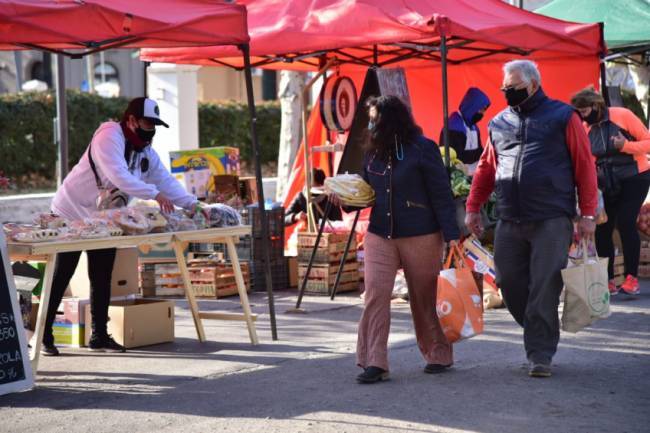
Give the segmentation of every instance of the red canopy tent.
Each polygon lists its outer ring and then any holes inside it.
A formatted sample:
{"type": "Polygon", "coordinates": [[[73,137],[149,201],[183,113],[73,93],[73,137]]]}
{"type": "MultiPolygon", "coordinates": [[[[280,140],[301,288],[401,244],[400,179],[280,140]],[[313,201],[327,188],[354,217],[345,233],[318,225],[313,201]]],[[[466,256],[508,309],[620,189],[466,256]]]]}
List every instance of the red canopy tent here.
{"type": "MultiPolygon", "coordinates": [[[[468,87],[477,86],[487,93],[493,103],[486,116],[492,116],[505,105],[499,90],[502,77],[500,64],[514,58],[528,58],[538,62],[546,91],[553,97],[567,100],[572,93],[589,84],[599,85],[599,58],[605,49],[599,24],[578,24],[546,17],[513,7],[499,0],[404,0],[396,1],[352,0],[344,2],[333,0],[241,0],[248,7],[253,67],[316,71],[329,60],[336,57],[339,71],[351,77],[360,89],[366,68],[396,66],[405,67],[414,116],[427,135],[436,139],[442,126],[446,132],[449,101],[455,107],[468,87]],[[433,106],[432,101],[442,101],[442,110],[433,106]],[[453,78],[448,87],[448,74],[453,78]]],[[[234,51],[230,47],[145,49],[141,58],[151,61],[241,67],[241,61],[233,57],[234,51]]],[[[302,157],[297,156],[285,204],[303,187],[302,157]]],[[[309,147],[322,144],[324,128],[314,108],[307,140],[309,147]]]]}
{"type": "MultiPolygon", "coordinates": [[[[457,64],[489,58],[500,62],[514,55],[528,55],[538,52],[593,56],[603,51],[599,25],[570,23],[542,16],[513,7],[499,0],[415,0],[393,1],[355,0],[343,2],[333,0],[295,1],[273,0],[241,0],[248,7],[253,67],[272,67],[278,69],[317,69],[323,58],[337,57],[341,62],[363,66],[386,66],[397,63],[404,67],[430,64],[430,60],[441,62],[441,37],[445,37],[449,52],[447,59],[450,64],[457,64]]],[[[231,58],[235,53],[229,46],[193,49],[143,50],[143,58],[154,61],[186,62],[196,64],[241,67],[241,60],[231,58]]]]}
{"type": "Polygon", "coordinates": [[[264,201],[256,126],[256,116],[252,86],[246,6],[211,0],[24,0],[0,0],[0,50],[34,49],[58,53],[58,70],[57,103],[60,150],[60,176],[65,176],[67,169],[67,130],[62,55],[80,59],[85,55],[103,50],[117,48],[187,47],[231,45],[233,49],[228,53],[238,56],[246,74],[247,96],[251,120],[251,136],[254,150],[259,206],[262,213],[262,229],[265,254],[266,278],[273,340],[277,339],[268,243],[268,223],[264,215],[264,201]]]}

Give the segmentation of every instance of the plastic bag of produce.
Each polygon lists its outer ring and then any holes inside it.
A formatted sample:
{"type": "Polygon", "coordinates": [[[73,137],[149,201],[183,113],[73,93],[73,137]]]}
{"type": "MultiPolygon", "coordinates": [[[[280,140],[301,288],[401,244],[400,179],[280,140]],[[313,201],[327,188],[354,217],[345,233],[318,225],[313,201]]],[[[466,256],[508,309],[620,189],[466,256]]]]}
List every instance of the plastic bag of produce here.
{"type": "Polygon", "coordinates": [[[203,208],[207,211],[209,218],[209,226],[215,228],[241,225],[241,215],[233,208],[224,204],[213,204],[203,208]]]}

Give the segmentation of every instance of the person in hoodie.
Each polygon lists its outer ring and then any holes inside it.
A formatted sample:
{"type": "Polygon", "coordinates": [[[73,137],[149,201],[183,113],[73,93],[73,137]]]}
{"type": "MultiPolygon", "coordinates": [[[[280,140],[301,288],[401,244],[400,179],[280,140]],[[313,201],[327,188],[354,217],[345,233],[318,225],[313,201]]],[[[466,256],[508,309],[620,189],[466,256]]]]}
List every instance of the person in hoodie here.
{"type": "MultiPolygon", "coordinates": [[[[490,101],[487,95],[475,86],[468,89],[461,102],[458,111],[451,114],[448,121],[449,135],[449,146],[454,149],[459,160],[463,162],[466,166],[468,171],[468,175],[472,176],[483,151],[478,123],[483,117],[485,112],[490,105],[490,101]]],[[[440,140],[441,146],[444,146],[444,129],[440,134],[440,140]]]]}
{"type": "MultiPolygon", "coordinates": [[[[90,216],[98,210],[102,200],[121,201],[124,206],[131,196],[147,200],[157,200],[163,213],[172,211],[175,205],[190,210],[196,209],[198,202],[196,197],[188,193],[163,165],[157,154],[150,146],[158,125],[169,126],[160,119],[158,104],[151,99],[140,97],[130,102],[121,122],[107,121],[96,130],[89,146],[55,194],[51,208],[53,212],[69,220],[81,220],[90,216]],[[106,192],[112,193],[107,198],[106,192]]],[[[116,252],[115,248],[88,251],[88,269],[91,291],[92,332],[89,344],[90,350],[107,352],[124,352],[124,347],[115,342],[107,332],[108,311],[110,299],[111,279],[116,252]]],[[[54,344],[52,327],[59,304],[77,266],[81,251],[57,254],[41,352],[45,356],[56,356],[60,353],[54,344]]],[[[118,207],[114,202],[110,207],[118,207]]]]}

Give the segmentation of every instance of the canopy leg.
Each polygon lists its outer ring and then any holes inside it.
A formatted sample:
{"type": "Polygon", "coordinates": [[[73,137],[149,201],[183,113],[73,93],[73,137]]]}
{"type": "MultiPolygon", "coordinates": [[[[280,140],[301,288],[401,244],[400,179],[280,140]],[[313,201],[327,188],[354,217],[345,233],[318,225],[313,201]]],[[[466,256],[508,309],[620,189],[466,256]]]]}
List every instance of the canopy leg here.
{"type": "Polygon", "coordinates": [[[243,53],[245,68],[245,77],[248,105],[251,123],[250,127],[252,144],[255,163],[255,168],[258,202],[262,226],[262,242],[264,269],[267,293],[272,337],[273,341],[278,340],[275,311],[271,269],[269,238],[269,227],[268,220],[266,216],[261,167],[260,158],[260,152],[256,126],[256,111],[253,92],[250,57],[250,51],[248,43],[239,47],[243,53]]]}

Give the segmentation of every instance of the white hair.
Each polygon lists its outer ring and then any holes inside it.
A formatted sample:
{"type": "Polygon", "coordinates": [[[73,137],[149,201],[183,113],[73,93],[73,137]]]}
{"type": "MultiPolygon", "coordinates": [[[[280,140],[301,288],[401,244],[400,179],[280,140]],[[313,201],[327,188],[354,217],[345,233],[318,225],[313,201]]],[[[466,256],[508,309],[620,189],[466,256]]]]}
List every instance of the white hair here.
{"type": "Polygon", "coordinates": [[[527,85],[531,84],[531,81],[535,81],[537,85],[541,85],[541,76],[536,63],[532,61],[528,60],[514,60],[504,64],[503,68],[504,74],[508,74],[518,70],[521,74],[522,79],[525,83],[527,85]]]}

